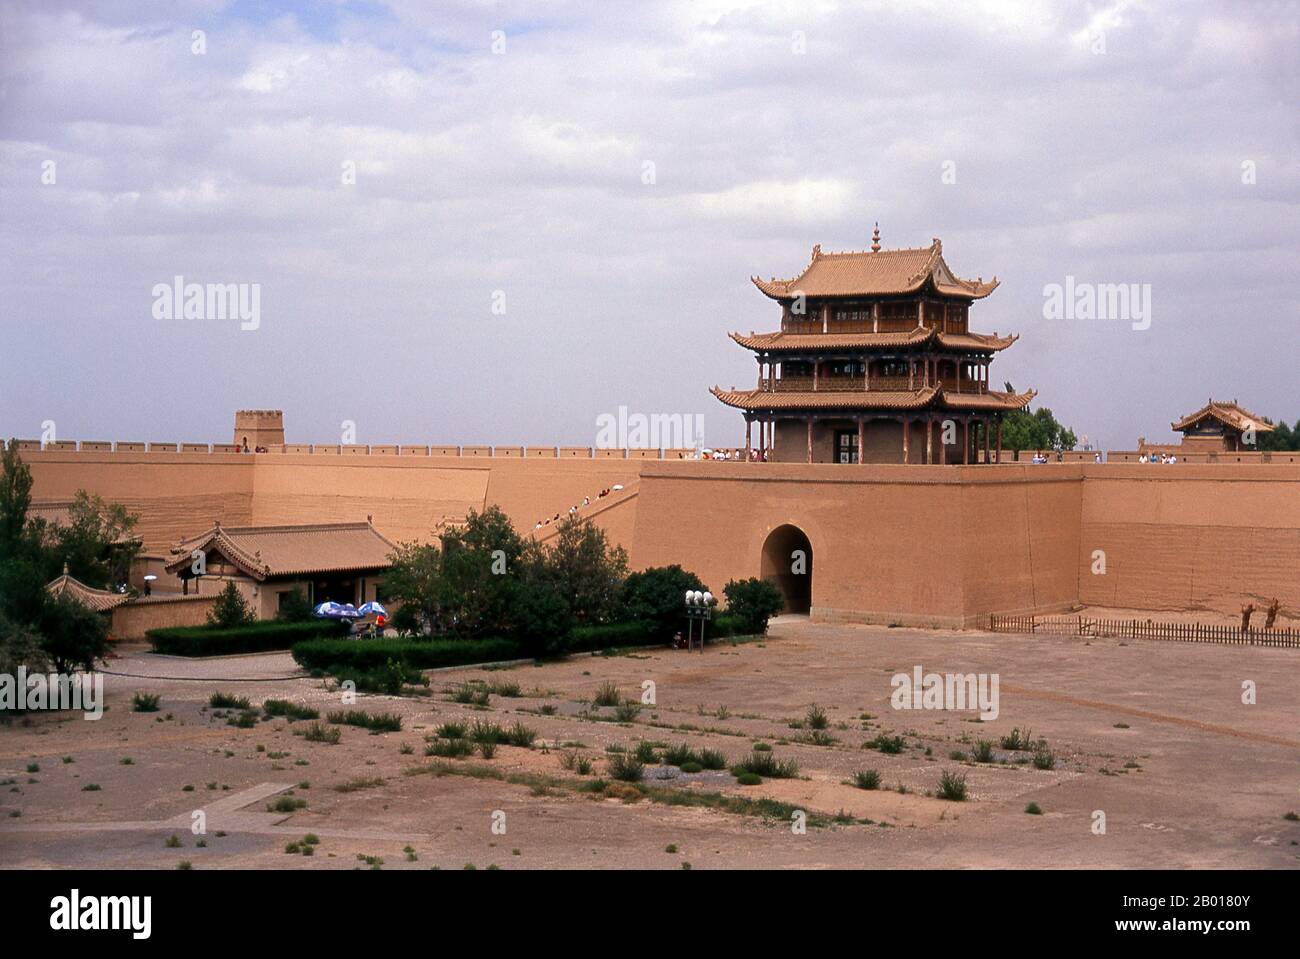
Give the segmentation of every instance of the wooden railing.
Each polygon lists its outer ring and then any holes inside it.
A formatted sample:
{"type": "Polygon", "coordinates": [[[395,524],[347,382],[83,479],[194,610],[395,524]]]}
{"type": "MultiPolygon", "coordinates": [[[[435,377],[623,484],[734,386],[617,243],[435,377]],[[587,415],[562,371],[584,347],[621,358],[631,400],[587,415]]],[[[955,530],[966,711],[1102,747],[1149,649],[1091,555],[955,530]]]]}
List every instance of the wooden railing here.
{"type": "Polygon", "coordinates": [[[1083,636],[1128,639],[1142,639],[1184,642],[1293,648],[1300,648],[1300,629],[1271,629],[1250,628],[1246,630],[1230,625],[1094,618],[1086,616],[1018,616],[990,615],[988,625],[990,632],[1083,636]]]}

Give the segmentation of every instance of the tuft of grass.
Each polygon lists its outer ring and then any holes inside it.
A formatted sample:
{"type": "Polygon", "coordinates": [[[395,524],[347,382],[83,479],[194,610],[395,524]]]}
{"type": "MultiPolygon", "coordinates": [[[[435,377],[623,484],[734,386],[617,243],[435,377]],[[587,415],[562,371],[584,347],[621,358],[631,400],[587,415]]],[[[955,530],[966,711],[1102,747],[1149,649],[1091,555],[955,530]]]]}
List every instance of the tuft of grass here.
{"type": "Polygon", "coordinates": [[[854,773],[853,782],[856,787],[865,790],[876,790],[880,787],[881,779],[879,772],[873,769],[869,769],[854,773]]]}
{"type": "Polygon", "coordinates": [[[1033,753],[1032,762],[1035,768],[1041,770],[1049,770],[1054,768],[1056,759],[1054,754],[1047,746],[1045,742],[1040,742],[1033,753]]]}
{"type": "Polygon", "coordinates": [[[428,744],[425,751],[426,756],[431,756],[445,758],[463,758],[473,753],[476,745],[468,739],[454,739],[437,739],[428,744]]]}
{"type": "Polygon", "coordinates": [[[630,723],[636,720],[641,710],[641,705],[631,700],[626,700],[616,706],[615,715],[616,721],[622,723],[630,723]]]}
{"type": "Polygon", "coordinates": [[[152,712],[157,712],[159,708],[160,695],[137,692],[132,697],[132,711],[137,712],[145,713],[152,712]]]}
{"type": "Polygon", "coordinates": [[[209,706],[215,709],[229,709],[248,710],[252,707],[248,698],[220,692],[213,692],[209,698],[209,706]]]}
{"type": "Polygon", "coordinates": [[[982,763],[990,763],[994,761],[993,750],[993,745],[991,741],[981,740],[976,742],[971,751],[971,755],[974,761],[982,763]]]}
{"type": "Polygon", "coordinates": [[[179,848],[182,846],[182,842],[177,834],[172,833],[165,841],[163,845],[167,848],[179,848]]]}
{"type": "Polygon", "coordinates": [[[744,773],[750,773],[761,777],[774,778],[794,778],[798,772],[797,763],[793,760],[779,760],[770,752],[756,752],[732,767],[732,773],[738,777],[744,773]]]}
{"type": "Polygon", "coordinates": [[[344,783],[333,786],[334,791],[342,793],[348,793],[372,788],[376,788],[383,785],[385,780],[379,777],[369,777],[371,778],[359,777],[344,783]]]}
{"type": "Polygon", "coordinates": [[[582,776],[591,775],[593,764],[591,759],[574,751],[563,752],[560,759],[562,768],[575,772],[582,776]]]}
{"type": "Polygon", "coordinates": [[[829,726],[829,718],[824,708],[819,705],[814,703],[809,708],[806,713],[805,722],[808,727],[813,730],[826,730],[829,726]]]}
{"type": "Polygon", "coordinates": [[[487,689],[492,694],[507,698],[518,698],[521,694],[521,688],[519,683],[512,681],[508,681],[496,680],[487,685],[487,689]]]}
{"type": "Polygon", "coordinates": [[[621,697],[617,685],[611,681],[607,681],[601,684],[592,700],[593,705],[599,707],[613,707],[620,705],[621,697]]]}
{"type": "Polygon", "coordinates": [[[30,774],[36,773],[40,771],[39,763],[35,762],[31,762],[26,765],[26,772],[30,774]]]}
{"type": "Polygon", "coordinates": [[[485,707],[489,704],[489,691],[487,687],[481,684],[468,682],[461,684],[453,693],[452,698],[454,702],[462,704],[485,707]]]}
{"type": "Polygon", "coordinates": [[[762,783],[762,777],[754,773],[748,772],[742,772],[736,776],[739,785],[746,786],[758,785],[762,783]]]}
{"type": "Polygon", "coordinates": [[[1005,750],[1029,750],[1033,748],[1033,742],[1031,732],[1027,727],[1023,730],[1019,727],[1014,727],[1011,732],[1000,739],[1000,747],[1005,750]]]}
{"type": "Polygon", "coordinates": [[[239,728],[253,728],[257,725],[259,716],[257,712],[251,709],[242,711],[236,716],[232,715],[227,718],[227,724],[239,728]]]}
{"type": "Polygon", "coordinates": [[[968,794],[965,775],[953,773],[945,769],[941,776],[939,787],[937,794],[938,798],[953,801],[966,801],[968,794]]]}
{"type": "Polygon", "coordinates": [[[287,794],[279,796],[274,802],[267,804],[267,811],[275,813],[290,813],[295,812],[307,806],[307,801],[287,794]]]}
{"type": "Polygon", "coordinates": [[[607,760],[607,767],[609,774],[613,779],[624,782],[639,782],[643,776],[644,764],[633,754],[625,752],[610,754],[607,760]]]}
{"type": "Polygon", "coordinates": [[[902,736],[888,736],[882,733],[864,744],[864,748],[870,748],[875,749],[885,754],[901,754],[906,745],[902,736]]]}
{"type": "Polygon", "coordinates": [[[695,758],[704,769],[713,770],[721,770],[726,769],[727,765],[725,757],[719,750],[706,748],[699,751],[695,758]]]}
{"type": "Polygon", "coordinates": [[[316,720],[304,730],[303,735],[304,739],[309,742],[320,742],[332,745],[337,744],[341,741],[341,729],[328,726],[316,720]]]}
{"type": "Polygon", "coordinates": [[[1042,810],[1036,802],[1030,802],[1025,806],[1024,813],[1032,815],[1042,815],[1042,810]]]}
{"type": "Polygon", "coordinates": [[[291,722],[301,720],[314,720],[319,718],[319,711],[311,707],[298,704],[288,700],[276,699],[269,699],[263,702],[263,710],[269,716],[282,717],[286,718],[291,722]]]}
{"type": "Polygon", "coordinates": [[[370,713],[360,710],[341,711],[329,712],[326,717],[328,722],[338,725],[349,725],[368,729],[375,733],[384,732],[400,731],[402,727],[402,719],[400,715],[393,713],[370,713]]]}
{"type": "Polygon", "coordinates": [[[494,742],[483,741],[478,743],[479,752],[482,758],[486,760],[491,760],[494,756],[498,745],[494,742]]]}
{"type": "Polygon", "coordinates": [[[1287,821],[1300,821],[1300,815],[1293,811],[1289,811],[1283,815],[1283,819],[1287,821]]]}
{"type": "Polygon", "coordinates": [[[467,735],[467,727],[464,723],[456,722],[447,722],[440,725],[435,732],[436,737],[447,739],[464,739],[467,735]]]}

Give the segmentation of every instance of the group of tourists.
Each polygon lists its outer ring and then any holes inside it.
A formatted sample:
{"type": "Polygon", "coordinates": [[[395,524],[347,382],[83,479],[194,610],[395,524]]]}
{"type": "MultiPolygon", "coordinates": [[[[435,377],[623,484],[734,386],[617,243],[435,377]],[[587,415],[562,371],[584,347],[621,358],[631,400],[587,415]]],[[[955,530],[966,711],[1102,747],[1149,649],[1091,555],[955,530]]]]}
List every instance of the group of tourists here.
{"type": "MultiPolygon", "coordinates": [[[[591,505],[592,501],[590,496],[584,496],[582,502],[571,506],[566,514],[570,516],[576,515],[581,509],[591,505]]],[[[622,484],[614,484],[613,486],[603,489],[596,495],[597,501],[625,488],[622,484]]],[[[536,523],[534,529],[541,529],[554,523],[558,523],[561,519],[561,514],[557,513],[553,517],[540,520],[536,523]]]]}
{"type": "Polygon", "coordinates": [[[699,459],[706,460],[735,461],[766,462],[768,458],[766,450],[751,449],[747,451],[740,449],[721,449],[715,450],[705,449],[699,452],[699,459]]]}
{"type": "Polygon", "coordinates": [[[1153,453],[1149,457],[1147,453],[1142,453],[1139,458],[1138,462],[1143,464],[1148,463],[1174,464],[1178,462],[1177,456],[1173,454],[1160,453],[1158,460],[1153,453]]]}

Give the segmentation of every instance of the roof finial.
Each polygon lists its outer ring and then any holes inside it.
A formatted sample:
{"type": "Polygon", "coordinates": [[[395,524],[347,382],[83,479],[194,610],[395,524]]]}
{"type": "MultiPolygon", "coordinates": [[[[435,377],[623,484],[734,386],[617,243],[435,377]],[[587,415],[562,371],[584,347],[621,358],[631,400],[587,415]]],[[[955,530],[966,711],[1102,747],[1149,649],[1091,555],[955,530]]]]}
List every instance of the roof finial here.
{"type": "Polygon", "coordinates": [[[871,252],[879,252],[881,248],[880,245],[880,234],[878,220],[873,231],[873,242],[871,248],[871,252]]]}
{"type": "Polygon", "coordinates": [[[69,565],[66,559],[63,565],[63,570],[62,575],[66,577],[69,575],[69,565]]]}

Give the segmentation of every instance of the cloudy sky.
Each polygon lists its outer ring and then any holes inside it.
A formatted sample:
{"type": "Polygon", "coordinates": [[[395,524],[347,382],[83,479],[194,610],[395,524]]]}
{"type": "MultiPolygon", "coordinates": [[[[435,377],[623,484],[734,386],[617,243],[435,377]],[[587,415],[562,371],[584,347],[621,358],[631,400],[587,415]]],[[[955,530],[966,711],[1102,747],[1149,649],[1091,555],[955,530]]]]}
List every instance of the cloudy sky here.
{"type": "Polygon", "coordinates": [[[1022,336],[993,366],[993,382],[1034,388],[1064,422],[1110,449],[1169,435],[1168,422],[1214,394],[1275,418],[1299,418],[1300,9],[1295,2],[812,3],[417,2],[84,2],[0,0],[0,313],[5,351],[0,389],[0,433],[35,438],[50,420],[62,439],[227,440],[235,408],[284,408],[291,441],[339,442],[342,421],[355,422],[357,442],[592,443],[602,412],[701,413],[711,444],[740,443],[742,420],[707,394],[709,385],[751,385],[756,365],[726,332],[775,329],[780,314],[748,277],[797,275],[812,249],[865,249],[878,219],[885,246],[926,246],[936,235],[957,274],[1000,278],[1003,286],[972,310],[972,328],[1022,336]],[[1150,329],[1119,319],[1045,319],[1044,287],[1074,282],[1150,284],[1150,329]],[[154,287],[185,282],[259,284],[260,325],[248,331],[235,319],[157,319],[154,287]]]}

